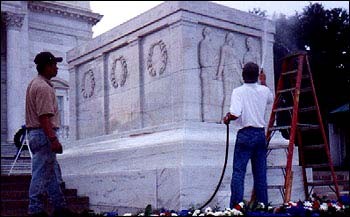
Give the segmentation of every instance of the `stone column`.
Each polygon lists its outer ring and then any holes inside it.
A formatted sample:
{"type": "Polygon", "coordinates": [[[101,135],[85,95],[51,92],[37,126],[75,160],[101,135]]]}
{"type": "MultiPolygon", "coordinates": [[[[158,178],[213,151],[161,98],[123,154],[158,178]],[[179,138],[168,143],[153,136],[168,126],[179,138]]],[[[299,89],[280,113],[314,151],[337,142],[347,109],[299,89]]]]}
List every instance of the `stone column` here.
{"type": "Polygon", "coordinates": [[[6,63],[7,77],[7,130],[8,134],[7,141],[12,143],[13,137],[16,132],[24,123],[24,114],[22,114],[24,110],[22,107],[24,106],[22,101],[18,100],[24,98],[19,95],[22,94],[26,94],[18,90],[18,86],[22,84],[21,79],[21,74],[20,70],[21,62],[21,53],[20,49],[21,35],[21,28],[23,24],[24,14],[21,14],[9,12],[5,12],[3,15],[3,20],[6,26],[7,32],[7,40],[6,63]]]}

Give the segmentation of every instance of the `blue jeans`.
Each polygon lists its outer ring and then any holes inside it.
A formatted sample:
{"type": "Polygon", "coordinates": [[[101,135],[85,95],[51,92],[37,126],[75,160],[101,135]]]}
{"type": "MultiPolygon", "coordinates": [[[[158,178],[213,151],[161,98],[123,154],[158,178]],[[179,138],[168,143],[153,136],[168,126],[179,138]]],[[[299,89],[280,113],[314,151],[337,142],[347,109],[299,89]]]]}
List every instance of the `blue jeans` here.
{"type": "Polygon", "coordinates": [[[47,192],[55,210],[58,210],[66,207],[66,203],[61,189],[60,188],[57,177],[56,172],[59,167],[56,157],[56,154],[51,151],[51,145],[46,135],[42,129],[36,129],[34,130],[30,130],[28,134],[30,148],[32,152],[33,156],[32,161],[32,177],[29,190],[29,205],[28,214],[33,214],[38,213],[44,211],[44,194],[47,192]]]}
{"type": "Polygon", "coordinates": [[[265,204],[268,202],[267,190],[266,167],[266,155],[267,151],[265,133],[263,128],[246,127],[238,131],[235,147],[234,153],[233,166],[233,170],[231,184],[231,191],[230,206],[232,209],[234,205],[243,201],[244,189],[244,181],[246,169],[249,159],[251,159],[252,170],[253,174],[255,194],[256,196],[256,200],[265,204]]]}

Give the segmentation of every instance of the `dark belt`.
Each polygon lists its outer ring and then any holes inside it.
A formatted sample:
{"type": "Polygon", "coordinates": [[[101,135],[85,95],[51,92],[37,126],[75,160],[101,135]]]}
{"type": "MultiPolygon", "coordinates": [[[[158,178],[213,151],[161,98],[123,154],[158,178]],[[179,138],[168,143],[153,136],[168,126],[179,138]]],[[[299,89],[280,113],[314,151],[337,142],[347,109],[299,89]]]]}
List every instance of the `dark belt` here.
{"type": "MultiPolygon", "coordinates": [[[[25,129],[29,130],[27,131],[35,130],[44,129],[40,127],[29,127],[25,129]]],[[[60,128],[57,127],[52,129],[56,130],[54,131],[56,131],[60,128]]]]}
{"type": "Polygon", "coordinates": [[[239,130],[251,129],[264,130],[264,127],[258,127],[249,126],[245,127],[239,130]]]}
{"type": "Polygon", "coordinates": [[[40,127],[27,127],[26,129],[29,131],[34,130],[43,129],[40,127]]]}

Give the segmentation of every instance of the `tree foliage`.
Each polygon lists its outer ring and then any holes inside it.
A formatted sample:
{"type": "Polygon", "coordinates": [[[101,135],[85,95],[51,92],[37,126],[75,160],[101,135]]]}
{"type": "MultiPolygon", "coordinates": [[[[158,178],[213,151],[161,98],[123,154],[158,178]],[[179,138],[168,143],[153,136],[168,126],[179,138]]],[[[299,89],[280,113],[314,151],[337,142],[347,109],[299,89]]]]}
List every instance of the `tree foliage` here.
{"type": "Polygon", "coordinates": [[[257,15],[263,17],[267,17],[267,11],[265,10],[263,10],[259,8],[253,8],[253,9],[248,11],[249,13],[257,15]]]}
{"type": "Polygon", "coordinates": [[[319,3],[310,3],[300,14],[296,13],[295,15],[288,18],[284,15],[280,15],[275,19],[276,27],[276,31],[274,48],[276,81],[278,80],[281,64],[280,59],[284,56],[299,50],[303,50],[308,52],[309,59],[321,111],[324,119],[327,119],[330,111],[344,104],[349,102],[350,84],[350,54],[349,15],[346,10],[339,8],[335,8],[327,10],[319,3]]]}

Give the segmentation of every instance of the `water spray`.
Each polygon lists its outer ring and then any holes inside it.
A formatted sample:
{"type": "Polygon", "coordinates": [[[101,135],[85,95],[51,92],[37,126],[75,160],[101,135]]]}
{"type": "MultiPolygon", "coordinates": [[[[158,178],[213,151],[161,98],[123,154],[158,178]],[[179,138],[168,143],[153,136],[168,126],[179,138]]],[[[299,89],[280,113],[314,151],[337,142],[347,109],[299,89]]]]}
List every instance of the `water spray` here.
{"type": "Polygon", "coordinates": [[[267,46],[267,29],[268,19],[265,19],[263,25],[263,32],[261,40],[262,42],[262,58],[260,68],[260,72],[264,71],[263,70],[266,54],[267,46]]]}

